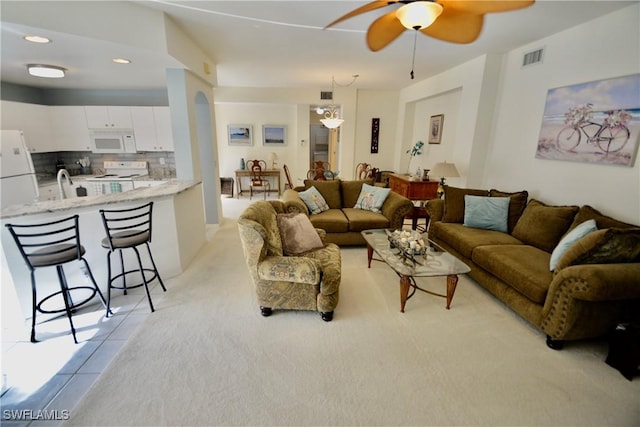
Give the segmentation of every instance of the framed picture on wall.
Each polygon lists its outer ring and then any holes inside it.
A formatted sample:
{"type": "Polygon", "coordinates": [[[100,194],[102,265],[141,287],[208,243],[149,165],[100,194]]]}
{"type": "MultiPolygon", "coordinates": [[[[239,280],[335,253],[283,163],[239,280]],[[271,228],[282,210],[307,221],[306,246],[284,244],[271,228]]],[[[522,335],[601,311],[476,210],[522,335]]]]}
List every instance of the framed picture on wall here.
{"type": "Polygon", "coordinates": [[[441,142],[443,128],[444,114],[437,115],[431,116],[429,125],[428,142],[430,144],[440,144],[441,142]]]}
{"type": "Polygon", "coordinates": [[[262,129],[263,137],[263,145],[268,146],[287,146],[286,133],[286,125],[263,125],[262,129]]]}
{"type": "Polygon", "coordinates": [[[252,138],[252,125],[228,125],[228,145],[235,146],[249,146],[253,145],[252,138]]]}

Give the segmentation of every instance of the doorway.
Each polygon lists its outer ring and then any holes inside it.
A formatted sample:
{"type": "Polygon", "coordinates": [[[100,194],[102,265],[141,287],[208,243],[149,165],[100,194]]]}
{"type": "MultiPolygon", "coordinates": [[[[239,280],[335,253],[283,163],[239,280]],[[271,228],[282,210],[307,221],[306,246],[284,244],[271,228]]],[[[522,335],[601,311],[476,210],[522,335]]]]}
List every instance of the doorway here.
{"type": "Polygon", "coordinates": [[[316,106],[310,109],[310,122],[309,165],[310,170],[315,168],[315,162],[321,161],[328,163],[331,170],[335,172],[338,168],[338,148],[339,128],[335,129],[329,129],[320,122],[323,115],[316,113],[316,106]]]}

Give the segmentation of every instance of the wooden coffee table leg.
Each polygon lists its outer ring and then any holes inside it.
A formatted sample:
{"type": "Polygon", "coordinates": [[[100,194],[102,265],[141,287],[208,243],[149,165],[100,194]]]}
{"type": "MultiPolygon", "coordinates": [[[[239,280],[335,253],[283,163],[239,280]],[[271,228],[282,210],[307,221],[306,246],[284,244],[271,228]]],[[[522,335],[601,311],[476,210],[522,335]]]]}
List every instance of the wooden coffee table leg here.
{"type": "Polygon", "coordinates": [[[400,279],[400,292],[401,312],[404,313],[405,311],[405,305],[408,298],[408,297],[410,286],[411,281],[410,276],[406,276],[402,275],[400,279]]]}
{"type": "Polygon", "coordinates": [[[456,288],[458,281],[458,276],[456,275],[448,275],[447,278],[447,282],[446,309],[450,309],[451,302],[453,298],[456,288]]]}
{"type": "Polygon", "coordinates": [[[370,268],[373,254],[374,250],[373,249],[370,245],[367,245],[367,250],[368,264],[368,268],[370,268]]]}

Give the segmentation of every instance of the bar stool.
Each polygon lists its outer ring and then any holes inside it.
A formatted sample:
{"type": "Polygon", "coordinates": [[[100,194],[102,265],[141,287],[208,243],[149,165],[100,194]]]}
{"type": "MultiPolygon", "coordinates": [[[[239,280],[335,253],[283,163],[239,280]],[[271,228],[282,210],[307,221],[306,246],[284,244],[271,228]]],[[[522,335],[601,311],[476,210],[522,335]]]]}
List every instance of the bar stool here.
{"type": "Polygon", "coordinates": [[[110,250],[107,254],[108,272],[107,317],[110,312],[111,289],[123,289],[125,296],[128,289],[144,286],[151,311],[155,311],[147,284],[157,278],[162,288],[166,293],[166,289],[157,269],[149,246],[152,234],[152,215],[153,201],[144,205],[134,208],[115,210],[99,210],[107,236],[101,241],[102,247],[110,250]],[[122,253],[122,249],[131,249],[135,252],[138,264],[138,269],[126,270],[122,253]],[[120,253],[121,273],[112,277],[111,254],[116,251],[120,253]],[[153,268],[144,268],[141,259],[138,246],[145,244],[153,268]],[[142,282],[131,285],[127,284],[126,276],[131,273],[137,273],[141,275],[142,282]],[[151,277],[147,278],[144,272],[151,272],[151,277]],[[121,278],[123,284],[113,284],[121,278]]]}
{"type": "Polygon", "coordinates": [[[106,308],[106,302],[95,280],[88,263],[84,257],[85,249],[80,243],[79,226],[79,219],[78,214],[70,217],[56,221],[26,225],[6,224],[6,225],[17,245],[20,252],[30,271],[32,294],[32,319],[31,342],[37,342],[35,332],[36,312],[47,314],[52,314],[65,312],[69,320],[74,342],[78,343],[72,317],[72,313],[78,308],[88,302],[97,294],[106,308]],[[37,268],[56,266],[60,290],[38,301],[37,296],[35,273],[37,268]],[[83,261],[92,286],[81,286],[69,287],[63,268],[63,264],[79,260],[83,261]],[[64,304],[64,309],[43,309],[43,304],[60,294],[63,298],[64,304]],[[78,302],[74,302],[71,293],[82,290],[90,290],[90,295],[78,302]]]}

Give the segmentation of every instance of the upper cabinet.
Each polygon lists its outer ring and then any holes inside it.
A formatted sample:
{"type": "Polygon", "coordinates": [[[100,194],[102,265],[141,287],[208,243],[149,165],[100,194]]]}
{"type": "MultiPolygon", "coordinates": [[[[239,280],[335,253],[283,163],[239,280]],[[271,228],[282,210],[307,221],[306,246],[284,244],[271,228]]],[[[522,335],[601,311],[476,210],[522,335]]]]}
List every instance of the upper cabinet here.
{"type": "Polygon", "coordinates": [[[131,107],[123,106],[86,106],[85,109],[87,125],[90,128],[100,129],[105,128],[116,128],[129,129],[133,128],[133,124],[131,114],[131,107]]]}
{"type": "Polygon", "coordinates": [[[91,151],[91,144],[89,132],[87,125],[84,106],[51,106],[49,112],[52,125],[53,136],[57,143],[58,151],[91,151]]]}
{"type": "Polygon", "coordinates": [[[174,149],[172,136],[169,107],[131,107],[131,114],[135,136],[136,148],[139,151],[173,151],[174,149]]]}
{"type": "Polygon", "coordinates": [[[13,130],[23,130],[26,144],[30,152],[46,152],[57,151],[57,146],[55,138],[52,135],[51,123],[49,113],[49,107],[44,105],[24,103],[8,101],[2,101],[1,104],[2,113],[1,118],[1,125],[2,129],[13,130]]]}

